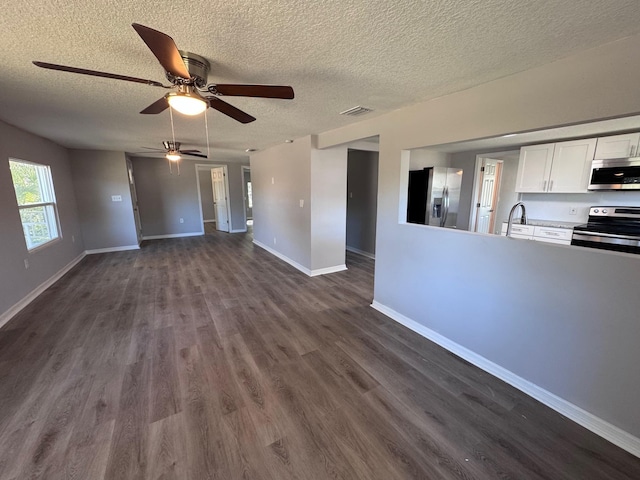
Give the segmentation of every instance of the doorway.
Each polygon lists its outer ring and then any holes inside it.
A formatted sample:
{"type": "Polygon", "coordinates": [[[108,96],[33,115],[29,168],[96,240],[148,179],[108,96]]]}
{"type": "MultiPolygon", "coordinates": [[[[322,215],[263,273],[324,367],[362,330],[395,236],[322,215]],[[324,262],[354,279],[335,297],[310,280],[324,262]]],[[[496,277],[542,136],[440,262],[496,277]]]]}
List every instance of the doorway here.
{"type": "Polygon", "coordinates": [[[470,231],[489,234],[499,234],[501,223],[505,217],[505,209],[509,209],[513,202],[515,177],[517,170],[518,151],[508,151],[483,154],[476,156],[476,168],[472,194],[473,202],[469,227],[470,231]]]}
{"type": "Polygon", "coordinates": [[[250,167],[244,166],[242,167],[243,189],[243,194],[245,217],[245,223],[248,227],[253,225],[253,218],[252,214],[253,204],[253,193],[252,188],[250,167]]]}
{"type": "Polygon", "coordinates": [[[377,151],[353,149],[349,147],[347,155],[347,194],[346,229],[346,250],[375,260],[377,202],[378,180],[378,167],[379,155],[377,151]]]}
{"type": "Polygon", "coordinates": [[[138,201],[135,184],[132,164],[131,160],[127,156],[126,162],[128,173],[129,184],[136,229],[137,239],[138,245],[140,245],[142,238],[142,233],[140,216],[139,212],[138,201]]]}
{"type": "Polygon", "coordinates": [[[231,228],[231,218],[229,196],[228,172],[226,165],[211,165],[197,164],[196,168],[198,195],[200,202],[200,211],[205,231],[212,228],[206,226],[207,223],[215,225],[215,230],[226,232],[230,232],[231,228]]]}
{"type": "Polygon", "coordinates": [[[215,221],[216,229],[219,231],[230,232],[230,224],[229,220],[230,216],[229,209],[226,167],[215,167],[211,169],[211,176],[213,195],[213,200],[216,223],[215,221]]]}

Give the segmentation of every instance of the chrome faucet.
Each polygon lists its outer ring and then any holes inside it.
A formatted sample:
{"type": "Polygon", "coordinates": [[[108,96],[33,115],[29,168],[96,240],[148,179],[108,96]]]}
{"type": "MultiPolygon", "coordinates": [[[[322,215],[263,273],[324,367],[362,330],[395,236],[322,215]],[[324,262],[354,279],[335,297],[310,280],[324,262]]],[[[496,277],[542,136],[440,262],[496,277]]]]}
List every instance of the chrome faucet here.
{"type": "Polygon", "coordinates": [[[507,227],[506,236],[509,237],[511,232],[513,221],[513,217],[517,207],[521,207],[522,211],[520,221],[521,224],[526,225],[527,223],[526,209],[524,203],[520,201],[513,206],[510,211],[508,219],[508,223],[507,227]]]}

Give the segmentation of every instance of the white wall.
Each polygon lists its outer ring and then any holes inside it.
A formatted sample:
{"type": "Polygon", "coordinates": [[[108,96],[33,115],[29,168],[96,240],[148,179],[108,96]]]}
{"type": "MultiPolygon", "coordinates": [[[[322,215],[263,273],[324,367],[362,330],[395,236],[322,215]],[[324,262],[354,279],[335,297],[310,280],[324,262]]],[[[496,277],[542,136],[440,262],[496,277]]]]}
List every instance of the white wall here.
{"type": "MultiPolygon", "coordinates": [[[[407,187],[401,178],[401,162],[408,166],[409,158],[403,157],[403,150],[636,113],[640,111],[640,36],[627,38],[571,57],[470,89],[320,134],[316,140],[319,148],[343,144],[356,139],[380,135],[380,159],[375,286],[375,302],[414,321],[426,332],[435,332],[496,366],[561,398],[565,405],[573,404],[635,436],[640,436],[640,413],[635,400],[640,397],[640,349],[636,346],[640,333],[640,297],[636,292],[640,276],[640,258],[585,249],[519,241],[502,237],[399,223],[401,191],[407,187]]],[[[631,436],[630,442],[640,453],[640,440],[631,436]]],[[[262,175],[254,170],[254,182],[262,175]]],[[[277,204],[276,195],[270,201],[277,204]]]]}
{"type": "Polygon", "coordinates": [[[126,157],[124,152],[85,150],[70,150],[70,157],[75,193],[77,200],[85,246],[88,251],[121,247],[136,247],[138,243],[127,170],[126,157]],[[112,201],[112,195],[121,195],[122,201],[116,202],[112,201]]]}
{"type": "Polygon", "coordinates": [[[311,157],[311,270],[316,271],[324,269],[344,268],[346,251],[346,212],[347,190],[347,148],[342,146],[323,150],[312,149],[311,157]]]}
{"type": "Polygon", "coordinates": [[[84,252],[84,247],[73,186],[68,151],[54,143],[0,121],[0,324],[9,318],[9,310],[21,301],[39,286],[48,280],[84,252]],[[9,157],[38,163],[50,166],[57,202],[60,225],[60,239],[31,253],[27,251],[8,162],[9,157]],[[25,269],[24,259],[29,260],[29,269],[25,269]]]}

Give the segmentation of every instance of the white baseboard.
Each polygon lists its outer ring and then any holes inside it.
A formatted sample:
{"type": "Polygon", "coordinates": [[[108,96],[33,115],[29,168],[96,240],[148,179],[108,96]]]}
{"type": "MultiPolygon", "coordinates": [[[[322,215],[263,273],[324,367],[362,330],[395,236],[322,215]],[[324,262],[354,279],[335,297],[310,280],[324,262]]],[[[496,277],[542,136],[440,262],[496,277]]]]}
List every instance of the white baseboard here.
{"type": "Polygon", "coordinates": [[[203,223],[215,223],[216,221],[215,219],[212,219],[208,220],[203,220],[203,223]]]}
{"type": "Polygon", "coordinates": [[[346,270],[347,268],[345,264],[341,265],[319,269],[311,270],[305,267],[275,250],[254,239],[253,242],[256,245],[264,249],[273,255],[289,264],[310,277],[332,273],[346,270]]]}
{"type": "Polygon", "coordinates": [[[605,439],[634,455],[640,458],[640,439],[598,417],[528,381],[499,365],[452,341],[438,333],[386,306],[374,300],[371,306],[375,309],[408,328],[439,345],[485,371],[502,380],[605,439]]]}
{"type": "Polygon", "coordinates": [[[277,251],[254,239],[253,242],[256,245],[289,264],[295,268],[309,276],[311,276],[311,270],[305,267],[277,251]]]}
{"type": "Polygon", "coordinates": [[[343,265],[332,266],[334,267],[328,267],[320,269],[315,269],[310,271],[310,276],[315,276],[328,274],[342,271],[347,270],[347,268],[345,264],[341,264],[343,265]]]}
{"type": "Polygon", "coordinates": [[[173,238],[191,237],[194,236],[199,236],[204,235],[204,230],[199,232],[193,232],[174,234],[157,235],[149,236],[143,236],[142,239],[145,240],[168,239],[173,238]]]}
{"type": "Polygon", "coordinates": [[[86,253],[83,252],[51,277],[33,290],[22,299],[0,315],[0,328],[10,321],[11,319],[28,305],[43,292],[52,285],[76,265],[85,257],[86,253]]]}
{"type": "Polygon", "coordinates": [[[247,228],[243,228],[245,229],[236,229],[230,230],[229,234],[230,233],[245,233],[247,232],[247,228]]]}
{"type": "Polygon", "coordinates": [[[356,248],[348,246],[346,246],[346,250],[366,257],[375,260],[375,254],[374,254],[360,250],[356,248]]]}
{"type": "Polygon", "coordinates": [[[87,255],[105,253],[117,252],[121,251],[134,250],[140,249],[140,245],[127,245],[129,246],[124,246],[107,248],[87,250],[85,252],[87,255]]]}

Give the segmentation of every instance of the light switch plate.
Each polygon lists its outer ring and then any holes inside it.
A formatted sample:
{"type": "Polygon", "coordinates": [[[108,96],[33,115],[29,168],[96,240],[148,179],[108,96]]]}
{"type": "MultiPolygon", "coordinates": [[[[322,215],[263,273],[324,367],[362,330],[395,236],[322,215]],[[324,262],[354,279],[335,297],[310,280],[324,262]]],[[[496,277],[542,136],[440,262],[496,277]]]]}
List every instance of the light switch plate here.
{"type": "Polygon", "coordinates": [[[120,195],[113,195],[111,196],[112,202],[121,202],[122,200],[122,196],[120,195]]]}

